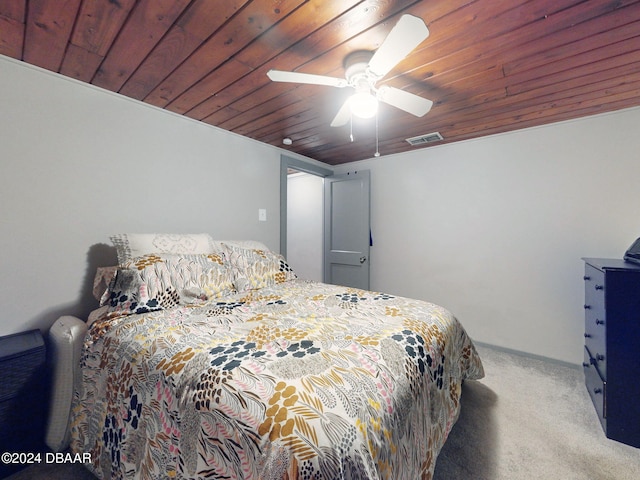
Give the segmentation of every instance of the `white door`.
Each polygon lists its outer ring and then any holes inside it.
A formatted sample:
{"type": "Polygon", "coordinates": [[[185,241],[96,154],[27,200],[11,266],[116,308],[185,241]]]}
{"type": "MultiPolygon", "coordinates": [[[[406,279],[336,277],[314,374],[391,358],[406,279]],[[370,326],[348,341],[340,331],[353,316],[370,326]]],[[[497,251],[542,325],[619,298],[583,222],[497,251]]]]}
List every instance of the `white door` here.
{"type": "Polygon", "coordinates": [[[366,170],[337,175],[325,178],[324,213],[325,218],[324,237],[324,282],[334,284],[369,290],[369,253],[371,237],[370,226],[370,172],[366,170]]]}

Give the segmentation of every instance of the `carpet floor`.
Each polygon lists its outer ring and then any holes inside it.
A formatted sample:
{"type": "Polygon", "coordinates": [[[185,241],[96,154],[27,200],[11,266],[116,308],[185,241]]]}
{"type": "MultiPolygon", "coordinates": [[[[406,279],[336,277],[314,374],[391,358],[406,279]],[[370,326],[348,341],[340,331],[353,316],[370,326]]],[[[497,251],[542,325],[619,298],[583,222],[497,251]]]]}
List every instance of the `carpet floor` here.
{"type": "Polygon", "coordinates": [[[486,377],[479,381],[467,381],[463,387],[461,414],[437,460],[435,480],[558,480],[635,480],[640,478],[640,450],[606,438],[586,389],[582,369],[551,361],[524,356],[484,346],[477,346],[485,367],[486,377]]]}
{"type": "MultiPolygon", "coordinates": [[[[581,369],[547,360],[522,356],[515,353],[480,345],[478,350],[485,366],[486,377],[479,381],[467,381],[463,388],[461,414],[437,460],[434,480],[634,480],[640,478],[640,450],[606,438],[601,427],[586,390],[581,369]]],[[[80,465],[42,464],[33,466],[10,476],[9,480],[94,480],[93,476],[80,465]]]]}

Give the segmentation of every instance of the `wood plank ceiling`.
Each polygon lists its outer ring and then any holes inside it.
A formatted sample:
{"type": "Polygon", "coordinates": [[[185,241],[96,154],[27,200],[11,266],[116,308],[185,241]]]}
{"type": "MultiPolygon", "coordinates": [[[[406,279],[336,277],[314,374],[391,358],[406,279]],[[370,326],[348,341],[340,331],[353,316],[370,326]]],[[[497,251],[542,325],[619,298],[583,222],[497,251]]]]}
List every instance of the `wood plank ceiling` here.
{"type": "Polygon", "coordinates": [[[377,85],[390,85],[434,100],[433,109],[421,119],[382,103],[379,112],[378,148],[382,156],[414,149],[404,139],[437,131],[445,138],[437,145],[640,105],[640,1],[623,0],[426,0],[1,0],[0,5],[0,54],[11,57],[215,126],[331,164],[339,164],[372,157],[376,149],[375,120],[354,120],[353,126],[334,128],[328,126],[351,89],[272,82],[265,76],[269,68],[344,77],[344,56],[355,50],[376,50],[401,15],[407,13],[423,18],[431,35],[377,85]],[[281,144],[284,137],[292,138],[292,146],[281,144]]]}

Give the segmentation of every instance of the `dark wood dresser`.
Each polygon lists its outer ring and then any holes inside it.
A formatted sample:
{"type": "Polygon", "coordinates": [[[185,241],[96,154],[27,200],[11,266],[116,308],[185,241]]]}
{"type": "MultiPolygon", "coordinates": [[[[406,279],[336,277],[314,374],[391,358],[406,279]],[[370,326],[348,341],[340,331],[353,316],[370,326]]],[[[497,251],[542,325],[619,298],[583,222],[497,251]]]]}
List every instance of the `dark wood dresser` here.
{"type": "Polygon", "coordinates": [[[584,369],[586,386],[607,437],[640,448],[640,266],[620,259],[584,258],[585,264],[584,282],[585,286],[585,330],[584,369]]]}

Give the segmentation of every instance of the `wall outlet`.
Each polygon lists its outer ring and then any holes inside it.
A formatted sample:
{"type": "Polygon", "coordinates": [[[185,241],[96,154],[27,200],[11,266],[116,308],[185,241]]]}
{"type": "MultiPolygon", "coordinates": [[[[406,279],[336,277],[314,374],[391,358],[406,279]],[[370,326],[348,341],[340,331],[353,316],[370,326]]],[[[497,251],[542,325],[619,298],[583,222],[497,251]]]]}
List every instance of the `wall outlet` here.
{"type": "Polygon", "coordinates": [[[266,209],[259,209],[259,221],[267,222],[267,213],[266,209]]]}

